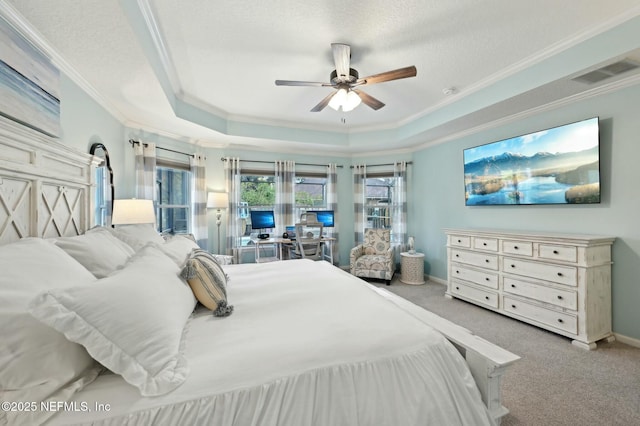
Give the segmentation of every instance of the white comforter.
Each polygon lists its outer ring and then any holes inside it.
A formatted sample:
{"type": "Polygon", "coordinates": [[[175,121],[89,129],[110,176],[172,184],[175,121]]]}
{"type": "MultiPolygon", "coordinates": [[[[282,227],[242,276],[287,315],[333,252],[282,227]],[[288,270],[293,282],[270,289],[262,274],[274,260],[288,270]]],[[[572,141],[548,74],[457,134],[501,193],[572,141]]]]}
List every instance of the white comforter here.
{"type": "Polygon", "coordinates": [[[228,318],[215,318],[207,310],[198,310],[190,322],[186,345],[186,355],[190,369],[187,381],[172,393],[158,397],[141,397],[137,389],[115,374],[103,375],[75,396],[72,404],[52,418],[50,424],[161,425],[187,425],[248,426],[252,425],[331,426],[484,425],[492,422],[463,358],[444,337],[375,292],[368,284],[324,262],[293,260],[266,264],[229,265],[224,267],[229,276],[228,297],[235,310],[228,318]]]}

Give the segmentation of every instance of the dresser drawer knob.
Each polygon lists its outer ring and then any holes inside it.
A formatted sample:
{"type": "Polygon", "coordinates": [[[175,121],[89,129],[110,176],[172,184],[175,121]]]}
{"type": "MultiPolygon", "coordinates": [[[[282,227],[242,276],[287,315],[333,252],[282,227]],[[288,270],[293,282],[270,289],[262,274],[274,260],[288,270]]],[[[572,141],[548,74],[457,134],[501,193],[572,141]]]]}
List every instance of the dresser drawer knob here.
{"type": "Polygon", "coordinates": [[[459,274],[460,273],[459,270],[454,271],[457,273],[455,274],[459,274]]]}
{"type": "Polygon", "coordinates": [[[563,300],[563,296],[559,295],[558,294],[557,299],[562,300],[563,300]]]}
{"type": "Polygon", "coordinates": [[[457,285],[456,288],[456,290],[459,290],[460,289],[457,285]]]}
{"type": "Polygon", "coordinates": [[[558,319],[559,324],[560,323],[563,323],[564,322],[563,319],[559,318],[561,319],[558,319]]]}
{"type": "Polygon", "coordinates": [[[456,241],[459,243],[461,243],[461,240],[459,239],[456,241]]]}
{"type": "Polygon", "coordinates": [[[553,250],[553,254],[557,254],[555,255],[559,254],[558,250],[553,250]]]}
{"type": "Polygon", "coordinates": [[[489,296],[485,296],[485,299],[488,300],[490,299],[489,296]]]}
{"type": "Polygon", "coordinates": [[[487,277],[486,276],[485,281],[490,281],[490,279],[491,278],[487,277]]]}
{"type": "Polygon", "coordinates": [[[516,288],[515,284],[511,284],[512,289],[513,288],[516,288]]]}
{"type": "Polygon", "coordinates": [[[487,243],[483,243],[483,246],[487,246],[487,243]]]}
{"type": "Polygon", "coordinates": [[[489,259],[485,259],[485,262],[488,263],[491,261],[489,259]]]}
{"type": "Polygon", "coordinates": [[[458,258],[459,256],[459,254],[456,254],[455,257],[458,258]]]}
{"type": "Polygon", "coordinates": [[[512,267],[510,268],[514,268],[517,267],[513,264],[509,265],[512,267]]]}
{"type": "Polygon", "coordinates": [[[516,309],[516,306],[517,305],[513,304],[510,306],[514,309],[516,309]]]}
{"type": "Polygon", "coordinates": [[[561,277],[564,275],[560,272],[559,272],[556,274],[560,277],[561,277]]]}
{"type": "Polygon", "coordinates": [[[515,249],[513,250],[517,250],[520,248],[517,246],[512,247],[515,249]]]}

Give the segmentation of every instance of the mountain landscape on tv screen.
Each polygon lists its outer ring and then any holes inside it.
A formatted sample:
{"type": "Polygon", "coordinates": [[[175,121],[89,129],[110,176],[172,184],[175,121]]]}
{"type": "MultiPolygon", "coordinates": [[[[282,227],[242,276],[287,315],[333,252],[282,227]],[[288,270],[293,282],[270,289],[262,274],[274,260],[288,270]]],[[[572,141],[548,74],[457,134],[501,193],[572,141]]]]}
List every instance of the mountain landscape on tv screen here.
{"type": "Polygon", "coordinates": [[[599,178],[599,148],[596,146],[587,150],[561,153],[539,152],[531,156],[527,156],[517,153],[507,152],[497,155],[484,157],[464,165],[466,197],[466,205],[499,204],[537,204],[596,203],[600,202],[599,178]]]}

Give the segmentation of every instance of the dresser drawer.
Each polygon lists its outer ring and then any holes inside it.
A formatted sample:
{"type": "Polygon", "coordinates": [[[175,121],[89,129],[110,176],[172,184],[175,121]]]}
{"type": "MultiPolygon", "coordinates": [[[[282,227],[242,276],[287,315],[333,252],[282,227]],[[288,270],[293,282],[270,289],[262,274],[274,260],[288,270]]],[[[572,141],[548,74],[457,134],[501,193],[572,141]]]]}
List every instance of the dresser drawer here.
{"type": "Polygon", "coordinates": [[[577,262],[577,247],[573,246],[550,245],[544,244],[540,244],[538,256],[543,259],[555,260],[559,261],[563,261],[575,263],[577,262]]]}
{"type": "Polygon", "coordinates": [[[464,263],[470,265],[478,266],[484,268],[495,270],[498,270],[498,256],[489,254],[480,253],[461,250],[451,249],[451,260],[454,262],[464,263]]]}
{"type": "Polygon", "coordinates": [[[452,264],[451,272],[453,278],[457,278],[466,281],[472,282],[482,286],[494,289],[498,289],[498,274],[487,271],[483,271],[467,268],[458,264],[452,264]]]}
{"type": "Polygon", "coordinates": [[[498,250],[498,240],[490,238],[482,238],[478,237],[474,238],[473,245],[474,249],[490,251],[497,252],[498,250]]]}
{"type": "Polygon", "coordinates": [[[464,297],[474,301],[474,302],[494,308],[498,309],[498,294],[494,292],[486,291],[453,280],[451,284],[451,292],[452,294],[464,297]]]}
{"type": "Polygon", "coordinates": [[[471,246],[471,238],[468,236],[466,236],[450,235],[450,245],[452,246],[470,248],[471,246]]]}
{"type": "Polygon", "coordinates": [[[530,277],[571,286],[577,286],[577,268],[575,267],[549,264],[524,260],[512,258],[504,257],[503,260],[502,270],[506,273],[514,274],[527,277],[530,277]]]}
{"type": "Polygon", "coordinates": [[[504,310],[511,313],[545,324],[551,327],[565,331],[573,334],[577,334],[577,317],[573,315],[559,312],[539,306],[523,302],[517,299],[506,296],[504,296],[503,301],[504,310]]]}
{"type": "Polygon", "coordinates": [[[512,240],[502,240],[502,252],[506,254],[512,254],[533,257],[533,243],[531,242],[512,240]]]}
{"type": "Polygon", "coordinates": [[[505,276],[503,286],[504,292],[523,296],[571,310],[577,310],[577,293],[569,290],[563,290],[532,283],[511,278],[505,276]]]}

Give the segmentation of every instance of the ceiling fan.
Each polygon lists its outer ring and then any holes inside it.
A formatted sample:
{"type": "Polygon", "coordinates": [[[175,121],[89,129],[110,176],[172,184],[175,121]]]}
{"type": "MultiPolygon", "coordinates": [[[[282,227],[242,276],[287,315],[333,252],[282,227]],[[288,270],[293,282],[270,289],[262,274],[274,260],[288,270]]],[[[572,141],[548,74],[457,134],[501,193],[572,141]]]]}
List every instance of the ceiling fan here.
{"type": "Polygon", "coordinates": [[[299,86],[332,87],[336,90],[327,96],[310,111],[318,112],[323,110],[328,105],[336,110],[350,111],[362,102],[375,110],[382,108],[386,104],[358,89],[357,87],[416,76],[417,72],[415,65],[361,78],[357,70],[350,68],[350,46],[342,43],[331,44],[335,66],[335,70],[330,73],[330,82],[326,83],[320,82],[281,80],[274,81],[277,86],[299,86]]]}

